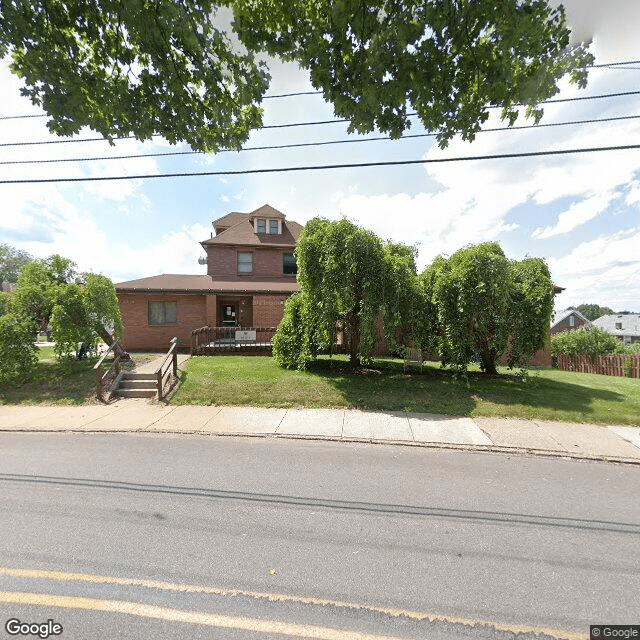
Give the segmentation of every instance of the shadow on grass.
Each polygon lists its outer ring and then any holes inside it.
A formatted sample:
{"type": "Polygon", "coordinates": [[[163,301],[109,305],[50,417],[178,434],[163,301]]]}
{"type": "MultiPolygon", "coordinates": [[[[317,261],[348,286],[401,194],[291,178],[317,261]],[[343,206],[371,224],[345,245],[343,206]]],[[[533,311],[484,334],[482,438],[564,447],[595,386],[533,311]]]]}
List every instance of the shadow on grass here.
{"type": "Polygon", "coordinates": [[[96,362],[95,357],[80,361],[70,360],[62,364],[52,361],[40,361],[33,380],[22,383],[5,383],[0,386],[0,404],[31,404],[46,403],[76,405],[85,404],[92,401],[95,389],[95,374],[93,367],[96,362]]]}
{"type": "Polygon", "coordinates": [[[595,388],[551,379],[536,375],[521,375],[509,374],[490,377],[471,371],[466,378],[456,377],[452,371],[440,368],[437,363],[425,365],[422,370],[413,368],[404,373],[402,363],[383,360],[354,372],[342,361],[318,360],[310,370],[337,390],[350,406],[363,409],[400,411],[454,415],[493,415],[503,415],[549,417],[557,417],[556,413],[564,413],[566,418],[588,417],[594,413],[594,406],[624,404],[628,399],[625,395],[612,390],[595,388]]]}

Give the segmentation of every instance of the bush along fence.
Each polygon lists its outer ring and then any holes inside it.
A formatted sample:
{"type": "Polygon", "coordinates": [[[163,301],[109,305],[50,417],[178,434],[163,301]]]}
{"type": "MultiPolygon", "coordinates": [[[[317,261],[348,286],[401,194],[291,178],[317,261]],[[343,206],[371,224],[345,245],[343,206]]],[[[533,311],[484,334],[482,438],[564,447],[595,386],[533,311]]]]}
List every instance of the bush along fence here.
{"type": "Polygon", "coordinates": [[[623,377],[640,378],[640,355],[599,355],[592,359],[584,355],[569,356],[560,353],[556,358],[557,367],[563,370],[623,377]]]}

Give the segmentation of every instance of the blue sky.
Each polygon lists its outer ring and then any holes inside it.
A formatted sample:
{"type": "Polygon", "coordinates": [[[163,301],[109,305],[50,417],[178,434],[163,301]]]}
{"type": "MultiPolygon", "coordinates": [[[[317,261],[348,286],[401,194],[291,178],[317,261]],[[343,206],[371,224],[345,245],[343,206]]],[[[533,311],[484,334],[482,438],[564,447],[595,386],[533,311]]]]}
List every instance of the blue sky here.
{"type": "MultiPolygon", "coordinates": [[[[557,309],[587,301],[620,309],[640,311],[640,152],[631,150],[550,157],[220,177],[198,177],[71,184],[0,185],[0,242],[7,242],[42,258],[55,252],[73,258],[82,270],[100,272],[118,281],[162,273],[204,273],[196,259],[204,253],[198,243],[211,235],[211,221],[231,211],[250,211],[267,202],[301,224],[316,214],[336,219],[343,215],[386,238],[418,245],[420,268],[439,254],[448,254],[469,243],[498,240],[510,257],[539,256],[547,259],[555,282],[567,289],[556,300],[557,309]]],[[[470,144],[456,139],[443,151],[429,138],[367,142],[262,151],[250,151],[176,157],[18,165],[0,164],[0,179],[14,179],[229,170],[319,164],[422,159],[640,143],[640,120],[482,133],[470,144]]],[[[564,3],[575,40],[591,40],[597,64],[640,59],[640,4],[635,0],[596,1],[572,0],[564,3]]],[[[148,143],[120,140],[114,148],[103,142],[0,147],[0,163],[26,159],[65,159],[185,150],[156,139],[148,143]]],[[[542,123],[640,115],[640,95],[547,105],[542,123]]],[[[265,100],[265,124],[333,119],[333,109],[317,95],[265,100]]],[[[348,135],[344,124],[256,131],[246,146],[255,146],[362,138],[348,135]]],[[[592,69],[586,91],[563,85],[559,98],[640,90],[640,63],[634,69],[592,69]]],[[[0,142],[58,140],[47,132],[44,119],[0,120],[0,142]]],[[[1,115],[38,113],[19,93],[19,81],[0,63],[1,115]]],[[[310,90],[307,75],[293,66],[271,61],[272,94],[310,90]]],[[[423,133],[417,121],[409,133],[423,133]]],[[[88,130],[77,137],[95,137],[88,130]]],[[[500,126],[492,117],[487,127],[500,126]]]]}

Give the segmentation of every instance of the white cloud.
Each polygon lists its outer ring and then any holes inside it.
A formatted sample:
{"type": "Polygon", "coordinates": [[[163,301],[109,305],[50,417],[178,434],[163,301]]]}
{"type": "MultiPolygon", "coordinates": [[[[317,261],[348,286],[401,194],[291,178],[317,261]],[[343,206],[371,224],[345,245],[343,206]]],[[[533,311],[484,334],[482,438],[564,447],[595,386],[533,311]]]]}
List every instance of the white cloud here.
{"type": "Polygon", "coordinates": [[[593,302],[619,310],[637,310],[640,299],[638,287],[640,280],[640,226],[607,235],[603,235],[580,244],[562,258],[551,259],[549,263],[555,282],[567,289],[559,297],[558,303],[565,306],[574,303],[593,302]]]}
{"type": "Polygon", "coordinates": [[[543,239],[554,236],[568,233],[577,227],[591,220],[606,210],[612,201],[617,195],[615,192],[606,192],[603,194],[592,195],[581,201],[572,203],[564,212],[560,213],[556,224],[552,226],[540,227],[533,230],[532,238],[543,239]]]}

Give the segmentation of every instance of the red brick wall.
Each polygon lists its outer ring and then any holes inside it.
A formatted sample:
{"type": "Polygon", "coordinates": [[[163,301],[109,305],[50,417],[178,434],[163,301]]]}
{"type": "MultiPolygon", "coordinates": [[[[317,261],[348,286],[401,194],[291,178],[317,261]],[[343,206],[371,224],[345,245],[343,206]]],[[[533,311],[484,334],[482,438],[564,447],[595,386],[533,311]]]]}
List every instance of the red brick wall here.
{"type": "Polygon", "coordinates": [[[206,325],[206,313],[205,296],[197,294],[141,294],[119,293],[118,296],[124,329],[123,341],[126,348],[130,350],[146,350],[163,352],[168,350],[170,340],[176,335],[179,339],[181,349],[189,349],[191,331],[206,325]],[[150,325],[148,318],[148,304],[152,301],[177,301],[177,317],[178,323],[174,325],[150,325]]]}
{"type": "Polygon", "coordinates": [[[258,327],[277,327],[283,316],[284,308],[284,301],[289,297],[285,295],[253,295],[253,326],[258,327]]]}
{"type": "Polygon", "coordinates": [[[585,325],[587,323],[578,316],[573,316],[575,323],[573,327],[570,326],[569,316],[556,325],[552,329],[550,333],[554,335],[561,332],[575,330],[585,325]]]}
{"type": "Polygon", "coordinates": [[[284,276],[283,271],[283,253],[293,253],[293,247],[289,249],[267,249],[252,247],[208,247],[208,261],[207,274],[216,277],[237,277],[249,280],[255,279],[260,280],[267,279],[279,282],[288,282],[296,280],[294,275],[284,276]],[[237,252],[251,252],[253,256],[253,270],[251,274],[237,274],[237,252]]]}

